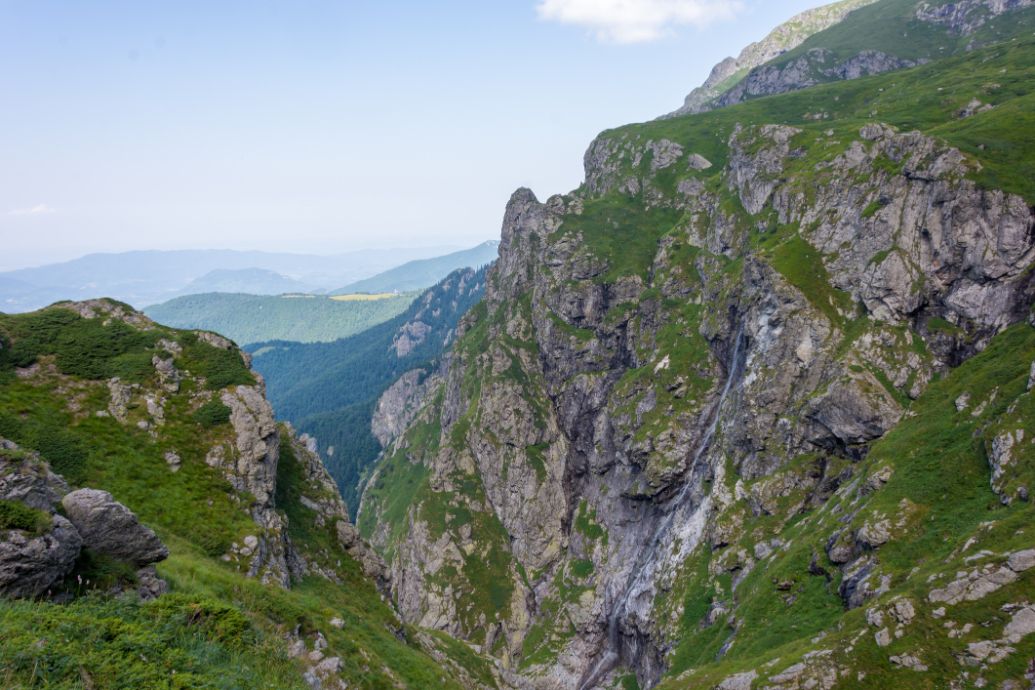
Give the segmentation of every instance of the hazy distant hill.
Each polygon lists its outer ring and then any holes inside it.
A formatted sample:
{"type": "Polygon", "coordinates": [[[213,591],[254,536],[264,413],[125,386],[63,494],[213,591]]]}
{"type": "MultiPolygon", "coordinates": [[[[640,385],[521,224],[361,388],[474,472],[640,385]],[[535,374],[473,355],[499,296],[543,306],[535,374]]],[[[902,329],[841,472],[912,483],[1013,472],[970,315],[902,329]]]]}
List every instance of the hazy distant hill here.
{"type": "Polygon", "coordinates": [[[145,313],[159,323],[177,328],[203,329],[217,332],[230,338],[241,345],[270,340],[281,340],[301,342],[327,342],[352,335],[392,318],[406,310],[415,297],[413,293],[379,296],[375,299],[333,299],[325,296],[303,294],[274,296],[222,293],[206,293],[181,297],[147,308],[145,313]]]}
{"type": "Polygon", "coordinates": [[[370,293],[419,290],[433,286],[454,271],[461,268],[479,268],[495,260],[498,252],[499,241],[488,241],[469,249],[433,258],[414,260],[369,278],[352,283],[342,288],[332,291],[331,294],[370,293]]]}
{"type": "MultiPolygon", "coordinates": [[[[84,299],[102,296],[115,298],[140,308],[180,296],[191,282],[218,271],[270,271],[307,286],[307,290],[330,290],[347,283],[369,277],[407,261],[438,256],[449,248],[414,248],[359,251],[330,256],[306,254],[221,250],[146,251],[91,254],[72,261],[0,273],[0,311],[13,312],[33,310],[60,300],[84,299]]],[[[217,287],[191,289],[191,292],[220,291],[217,287]]],[[[290,286],[287,290],[261,289],[267,294],[298,289],[290,286]]],[[[253,286],[246,291],[261,292],[253,286]]]]}
{"type": "Polygon", "coordinates": [[[240,293],[260,295],[279,295],[287,293],[310,293],[319,291],[314,285],[290,278],[275,271],[257,268],[249,268],[236,270],[218,269],[210,272],[192,281],[180,291],[184,295],[216,292],[221,293],[240,293]]]}

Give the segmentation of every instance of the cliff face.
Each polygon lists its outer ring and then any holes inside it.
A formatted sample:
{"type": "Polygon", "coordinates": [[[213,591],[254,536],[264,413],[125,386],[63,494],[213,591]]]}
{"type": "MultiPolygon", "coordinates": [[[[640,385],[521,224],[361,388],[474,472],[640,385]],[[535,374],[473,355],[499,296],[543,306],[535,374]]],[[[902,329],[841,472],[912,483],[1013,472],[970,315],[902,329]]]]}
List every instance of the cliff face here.
{"type": "MultiPolygon", "coordinates": [[[[703,115],[623,128],[600,136],[586,154],[586,182],[577,192],[540,202],[528,189],[515,192],[505,214],[499,260],[490,272],[485,299],[465,320],[450,358],[429,385],[426,405],[387,451],[365,494],[358,526],[389,561],[394,596],[406,620],[466,638],[507,665],[515,687],[605,688],[634,674],[641,685],[677,687],[885,687],[1020,678],[1019,663],[1033,641],[1019,631],[1028,536],[1008,536],[1028,509],[1024,461],[998,462],[1022,443],[1033,335],[1030,325],[1035,234],[1030,187],[993,184],[985,175],[1002,161],[959,133],[982,122],[990,128],[1011,97],[1003,96],[981,114],[966,111],[991,74],[1012,75],[1025,95],[1034,53],[1029,41],[1009,57],[992,50],[857,86],[842,84],[703,115]],[[948,615],[936,602],[961,601],[993,580],[1010,634],[995,625],[925,641],[921,630],[948,615]],[[968,648],[1012,646],[998,667],[969,655],[968,648]],[[1008,487],[990,471],[985,452],[996,466],[1013,468],[1008,487]],[[941,435],[933,458],[924,435],[941,435]]],[[[977,608],[953,613],[971,621],[977,608]]]]}

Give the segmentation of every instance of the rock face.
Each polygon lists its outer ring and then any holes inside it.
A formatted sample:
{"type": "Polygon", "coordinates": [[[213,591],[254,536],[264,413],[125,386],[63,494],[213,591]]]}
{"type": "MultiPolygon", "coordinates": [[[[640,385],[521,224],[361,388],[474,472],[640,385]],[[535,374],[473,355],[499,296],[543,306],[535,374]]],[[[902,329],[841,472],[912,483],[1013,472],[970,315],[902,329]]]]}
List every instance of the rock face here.
{"type": "MultiPolygon", "coordinates": [[[[911,420],[910,404],[937,379],[990,345],[1005,330],[1027,322],[1034,295],[1035,215],[1023,198],[976,185],[974,161],[936,138],[874,122],[835,137],[820,127],[741,123],[727,131],[722,165],[696,166],[695,140],[670,140],[668,123],[606,132],[586,152],[586,182],[577,192],[540,201],[526,188],[514,193],[504,216],[500,258],[490,273],[485,300],[464,319],[455,348],[407,429],[392,441],[364,496],[359,526],[390,563],[393,596],[407,621],[452,633],[490,650],[534,688],[605,687],[629,668],[645,687],[659,682],[683,637],[707,630],[715,648],[680,651],[706,664],[731,652],[744,634],[737,607],[747,584],[791,611],[815,587],[840,609],[858,608],[892,595],[904,576],[887,568],[881,554],[916,529],[927,509],[906,496],[862,512],[900,478],[897,469],[865,464],[874,445],[911,420]],[[809,530],[769,532],[765,520],[788,524],[814,512],[825,531],[801,554],[809,530]],[[790,555],[796,566],[771,578],[758,574],[790,555]],[[707,609],[680,629],[688,609],[707,609]]],[[[851,641],[833,650],[816,644],[811,657],[758,669],[760,678],[730,677],[732,687],[833,687],[844,679],[837,662],[851,641]]],[[[893,628],[868,632],[869,643],[893,652],[895,669],[920,674],[935,668],[920,650],[899,648],[893,628]]],[[[997,403],[974,396],[974,420],[997,403]]],[[[1008,450],[998,442],[1000,466],[1008,450]]]]}
{"type": "Polygon", "coordinates": [[[18,530],[0,531],[0,596],[15,598],[34,598],[46,594],[50,588],[66,576],[72,569],[79,555],[82,541],[77,531],[68,520],[59,515],[53,515],[51,528],[43,534],[37,536],[18,530]]]}
{"type": "Polygon", "coordinates": [[[83,546],[91,551],[143,567],[168,558],[168,550],[151,529],[141,525],[136,515],[106,492],[93,489],[79,489],[68,494],[60,501],[66,515],[81,537],[83,546]]]}
{"type": "MultiPolygon", "coordinates": [[[[1034,0],[965,0],[961,2],[917,2],[910,22],[902,18],[901,29],[907,37],[912,32],[942,31],[945,35],[944,46],[918,58],[907,42],[903,42],[901,54],[859,47],[858,42],[839,34],[828,35],[821,32],[842,23],[854,11],[875,4],[874,0],[851,0],[846,2],[838,2],[800,14],[779,27],[763,40],[749,46],[736,59],[728,58],[714,67],[707,81],[688,95],[682,107],[664,117],[671,117],[699,113],[760,97],[795,91],[821,83],[859,78],[913,66],[945,56],[945,50],[956,50],[955,41],[960,37],[972,35],[993,19],[1006,13],[1031,7],[1034,0]]],[[[876,23],[876,31],[894,32],[891,23],[876,23]]],[[[900,10],[889,8],[875,8],[873,13],[885,11],[892,15],[900,10]]],[[[819,119],[827,116],[822,113],[815,113],[819,119]]]]}
{"type": "Polygon", "coordinates": [[[19,501],[37,510],[50,511],[70,489],[64,479],[52,472],[47,464],[39,459],[38,454],[23,451],[14,443],[5,439],[0,439],[0,499],[19,501]]]}
{"type": "Polygon", "coordinates": [[[714,67],[705,83],[690,93],[681,107],[667,117],[671,117],[701,112],[710,108],[710,103],[723,94],[729,83],[741,74],[752,70],[795,48],[812,35],[842,21],[849,12],[872,3],[875,0],[846,0],[803,12],[778,27],[762,40],[748,46],[735,58],[727,58],[714,67]]]}
{"type": "Polygon", "coordinates": [[[381,395],[377,402],[371,422],[371,431],[382,447],[386,446],[401,434],[413,419],[424,400],[428,387],[426,380],[428,373],[421,369],[417,369],[405,373],[381,395]]]}

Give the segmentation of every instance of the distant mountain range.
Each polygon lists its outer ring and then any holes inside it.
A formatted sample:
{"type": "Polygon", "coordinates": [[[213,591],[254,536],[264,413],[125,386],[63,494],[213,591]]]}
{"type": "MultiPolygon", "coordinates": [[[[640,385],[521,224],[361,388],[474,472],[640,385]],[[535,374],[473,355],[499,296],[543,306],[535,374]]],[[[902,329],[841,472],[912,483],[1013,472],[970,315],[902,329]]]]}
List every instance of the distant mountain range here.
{"type": "Polygon", "coordinates": [[[462,268],[479,268],[492,262],[497,258],[499,242],[494,240],[485,242],[473,248],[437,257],[410,261],[369,278],[352,283],[334,291],[330,294],[378,293],[383,292],[421,290],[433,286],[455,270],[462,268]]]}
{"type": "Polygon", "coordinates": [[[186,294],[205,292],[246,292],[256,294],[278,294],[282,292],[323,292],[372,276],[409,261],[440,256],[451,248],[441,246],[359,251],[329,256],[306,254],[221,250],[145,251],[91,254],[72,261],[0,273],[0,312],[25,312],[62,300],[77,300],[103,296],[114,298],[141,308],[186,294]]]}

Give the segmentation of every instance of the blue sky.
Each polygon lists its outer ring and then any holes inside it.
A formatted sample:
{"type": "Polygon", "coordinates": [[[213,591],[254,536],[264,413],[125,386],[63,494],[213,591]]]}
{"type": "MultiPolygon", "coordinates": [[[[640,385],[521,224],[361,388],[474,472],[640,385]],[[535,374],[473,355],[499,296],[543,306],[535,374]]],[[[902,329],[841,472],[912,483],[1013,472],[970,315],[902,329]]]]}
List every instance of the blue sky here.
{"type": "Polygon", "coordinates": [[[468,245],[497,236],[505,202],[515,187],[530,186],[541,198],[573,189],[581,181],[581,155],[597,131],[629,122],[647,120],[677,107],[686,93],[705,78],[712,65],[794,14],[817,4],[814,0],[516,0],[472,2],[206,0],[0,0],[0,270],[101,251],[185,248],[232,248],[325,253],[402,245],[468,245]]]}

